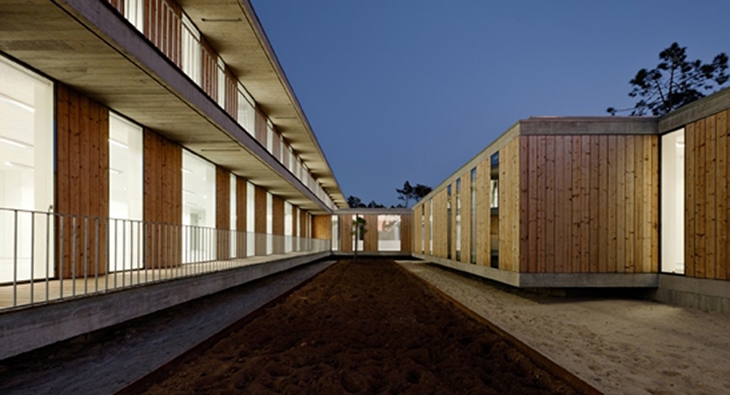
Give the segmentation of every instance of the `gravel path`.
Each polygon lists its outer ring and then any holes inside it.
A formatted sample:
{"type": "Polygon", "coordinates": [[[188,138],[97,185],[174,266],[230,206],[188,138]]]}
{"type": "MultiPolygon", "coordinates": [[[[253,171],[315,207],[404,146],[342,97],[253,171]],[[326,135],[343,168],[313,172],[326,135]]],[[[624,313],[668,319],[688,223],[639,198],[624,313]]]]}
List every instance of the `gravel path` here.
{"type": "Polygon", "coordinates": [[[401,265],[499,327],[540,352],[606,394],[729,394],[730,388],[730,317],[646,301],[591,298],[552,297],[529,295],[466,276],[421,262],[400,260],[401,265]]]}
{"type": "Polygon", "coordinates": [[[113,394],[132,382],[144,376],[173,358],[269,302],[311,278],[334,263],[333,261],[315,263],[269,277],[117,326],[79,337],[14,358],[0,362],[0,394],[113,394]]]}

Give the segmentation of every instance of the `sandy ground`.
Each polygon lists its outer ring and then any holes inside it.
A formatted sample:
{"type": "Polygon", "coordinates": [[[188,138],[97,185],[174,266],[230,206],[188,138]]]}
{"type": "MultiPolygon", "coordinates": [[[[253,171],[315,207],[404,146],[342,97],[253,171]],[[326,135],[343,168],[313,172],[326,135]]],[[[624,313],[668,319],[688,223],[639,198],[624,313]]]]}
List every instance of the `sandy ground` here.
{"type": "Polygon", "coordinates": [[[587,298],[554,297],[529,295],[458,274],[423,262],[401,261],[402,266],[557,363],[606,394],[730,394],[730,317],[646,301],[587,298]]]}
{"type": "Polygon", "coordinates": [[[123,324],[69,340],[21,356],[0,361],[0,394],[111,394],[116,392],[255,310],[306,281],[331,265],[333,261],[315,263],[228,290],[123,324]]]}

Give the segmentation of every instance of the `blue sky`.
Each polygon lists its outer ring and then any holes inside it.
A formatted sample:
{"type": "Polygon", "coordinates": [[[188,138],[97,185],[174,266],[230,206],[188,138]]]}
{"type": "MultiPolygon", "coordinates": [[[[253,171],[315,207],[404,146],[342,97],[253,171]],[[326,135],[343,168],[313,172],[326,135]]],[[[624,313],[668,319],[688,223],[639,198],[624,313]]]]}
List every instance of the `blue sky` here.
{"type": "Polygon", "coordinates": [[[654,68],[658,62],[658,53],[675,41],[687,48],[689,58],[709,61],[720,52],[730,53],[730,1],[562,1],[536,0],[488,1],[466,0],[442,1],[410,0],[252,0],[255,10],[345,194],[390,205],[398,203],[396,191],[406,181],[436,186],[520,119],[532,116],[571,115],[605,115],[607,106],[632,107],[628,82],[641,67],[654,68]]]}

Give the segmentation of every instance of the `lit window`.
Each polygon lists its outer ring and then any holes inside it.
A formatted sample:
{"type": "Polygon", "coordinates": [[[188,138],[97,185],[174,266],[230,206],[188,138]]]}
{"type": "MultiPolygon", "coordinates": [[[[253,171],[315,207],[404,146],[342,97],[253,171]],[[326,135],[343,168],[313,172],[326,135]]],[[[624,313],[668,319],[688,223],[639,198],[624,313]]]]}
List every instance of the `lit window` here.
{"type": "Polygon", "coordinates": [[[200,33],[189,18],[183,13],[182,46],[181,50],[182,54],[182,66],[183,72],[189,76],[194,82],[200,86],[201,82],[202,52],[200,41],[200,33]]]}

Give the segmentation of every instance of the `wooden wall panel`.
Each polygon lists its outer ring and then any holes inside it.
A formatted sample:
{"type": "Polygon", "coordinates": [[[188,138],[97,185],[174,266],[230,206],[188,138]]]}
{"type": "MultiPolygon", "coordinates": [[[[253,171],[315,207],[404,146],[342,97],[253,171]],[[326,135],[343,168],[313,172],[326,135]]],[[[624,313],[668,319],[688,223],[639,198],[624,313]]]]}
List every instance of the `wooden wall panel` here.
{"type": "Polygon", "coordinates": [[[278,196],[272,194],[272,234],[275,235],[273,241],[273,250],[274,254],[281,254],[285,252],[285,241],[284,237],[285,225],[285,200],[278,196]]]}
{"type": "Polygon", "coordinates": [[[220,166],[216,166],[216,202],[217,256],[218,260],[230,259],[230,236],[229,232],[230,228],[230,172],[220,166]]]}
{"type": "Polygon", "coordinates": [[[366,227],[365,225],[366,232],[363,238],[363,251],[368,252],[373,252],[378,251],[378,215],[372,214],[367,214],[363,216],[366,222],[366,227]]]}
{"type": "Polygon", "coordinates": [[[208,95],[212,100],[217,102],[218,96],[218,75],[217,54],[213,48],[204,37],[201,40],[201,81],[200,86],[208,95]]]}
{"type": "Polygon", "coordinates": [[[256,233],[255,240],[255,253],[257,256],[262,255],[266,255],[266,241],[268,236],[264,236],[267,234],[267,192],[264,188],[254,185],[254,199],[255,205],[254,214],[255,212],[254,221],[254,232],[256,233]]]}
{"type": "Polygon", "coordinates": [[[182,222],[182,148],[175,143],[145,128],[144,135],[144,220],[158,225],[151,225],[147,238],[146,261],[148,268],[160,268],[178,266],[181,262],[182,234],[179,226],[182,222]],[[167,228],[168,236],[164,235],[167,228]]]}
{"type": "Polygon", "coordinates": [[[519,209],[520,182],[519,177],[520,172],[519,165],[519,139],[515,139],[504,146],[499,153],[499,169],[500,173],[499,184],[499,268],[508,271],[517,271],[519,267],[519,226],[520,222],[519,209]]]}
{"type": "Polygon", "coordinates": [[[64,85],[59,83],[57,87],[56,111],[57,115],[56,129],[56,197],[55,212],[88,217],[88,219],[64,217],[63,227],[58,223],[59,234],[64,234],[64,243],[57,242],[57,248],[64,250],[62,254],[56,253],[59,258],[57,272],[60,276],[67,277],[100,274],[107,272],[103,257],[98,258],[93,248],[97,243],[96,224],[99,220],[99,230],[98,242],[103,246],[106,242],[106,227],[103,219],[109,215],[109,158],[108,135],[109,128],[108,111],[105,107],[95,102],[64,85]]]}
{"type": "Polygon", "coordinates": [[[477,248],[477,265],[490,266],[490,173],[491,167],[488,159],[478,164],[477,169],[477,236],[476,240],[477,248]]]}
{"type": "MultiPolygon", "coordinates": [[[[647,273],[656,272],[656,261],[658,257],[658,136],[592,135],[554,136],[522,136],[519,149],[528,158],[521,159],[520,176],[527,175],[526,179],[520,179],[518,192],[507,192],[516,187],[507,180],[504,187],[500,178],[500,258],[506,249],[510,255],[504,262],[500,259],[500,269],[542,273],[647,273]],[[528,204],[508,200],[508,195],[528,199],[528,204]],[[519,236],[520,246],[516,251],[509,241],[519,236]],[[510,220],[518,211],[519,221],[510,220]],[[517,258],[521,264],[514,266],[517,258]],[[509,211],[502,215],[503,208],[509,211]]],[[[510,143],[500,151],[500,172],[505,174],[515,165],[509,164],[515,148],[510,143]],[[509,165],[502,171],[502,159],[509,165]]]]}
{"type": "Polygon", "coordinates": [[[339,234],[340,251],[345,252],[352,252],[353,236],[351,235],[352,227],[353,215],[339,215],[339,224],[340,224],[339,228],[340,236],[339,234]]]}
{"type": "Polygon", "coordinates": [[[248,214],[247,209],[247,198],[248,200],[247,181],[240,177],[236,177],[236,212],[237,242],[237,257],[242,258],[247,256],[247,237],[246,233],[253,232],[253,229],[247,229],[247,218],[248,214]]]}
{"type": "Polygon", "coordinates": [[[254,126],[255,130],[255,139],[264,147],[266,147],[267,137],[267,120],[265,115],[259,108],[256,109],[254,126]]]}
{"type": "Polygon", "coordinates": [[[145,10],[144,33],[147,38],[171,60],[179,67],[182,65],[181,60],[182,25],[181,16],[181,9],[174,1],[162,0],[149,0],[145,2],[145,10]]]}
{"type": "Polygon", "coordinates": [[[226,67],[225,72],[225,105],[224,107],[227,113],[234,119],[238,120],[238,80],[230,69],[231,68],[226,67]]]}
{"type": "Polygon", "coordinates": [[[730,109],[721,112],[686,125],[685,132],[685,275],[689,277],[723,280],[730,278],[728,259],[728,201],[728,177],[730,161],[728,157],[730,138],[730,127],[728,120],[730,109]]]}
{"type": "MultiPolygon", "coordinates": [[[[414,224],[414,216],[409,214],[401,214],[401,227],[400,231],[401,237],[401,252],[409,254],[413,251],[413,229],[418,228],[419,230],[419,239],[420,237],[420,222],[417,228],[414,224]]],[[[418,217],[420,221],[420,212],[418,217]]]]}
{"type": "Polygon", "coordinates": [[[307,226],[307,212],[303,210],[300,210],[299,214],[300,232],[298,236],[302,238],[306,238],[308,233],[307,226]]]}
{"type": "Polygon", "coordinates": [[[313,218],[312,237],[316,239],[331,240],[332,238],[332,219],[330,215],[314,215],[313,218]]]}

